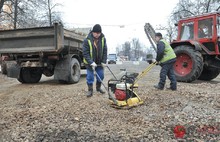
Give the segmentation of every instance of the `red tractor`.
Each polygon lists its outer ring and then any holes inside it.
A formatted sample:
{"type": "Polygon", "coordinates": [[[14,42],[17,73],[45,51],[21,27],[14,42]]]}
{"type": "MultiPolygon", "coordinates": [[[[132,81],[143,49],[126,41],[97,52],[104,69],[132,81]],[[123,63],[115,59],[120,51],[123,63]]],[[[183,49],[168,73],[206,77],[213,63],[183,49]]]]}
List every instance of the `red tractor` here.
{"type": "Polygon", "coordinates": [[[204,15],[197,16],[181,19],[178,23],[178,36],[176,40],[171,43],[171,47],[172,46],[177,56],[177,60],[174,66],[175,73],[176,75],[177,81],[186,82],[191,82],[198,79],[203,80],[209,81],[215,78],[219,75],[220,71],[220,13],[216,12],[217,13],[202,14],[204,15]]]}

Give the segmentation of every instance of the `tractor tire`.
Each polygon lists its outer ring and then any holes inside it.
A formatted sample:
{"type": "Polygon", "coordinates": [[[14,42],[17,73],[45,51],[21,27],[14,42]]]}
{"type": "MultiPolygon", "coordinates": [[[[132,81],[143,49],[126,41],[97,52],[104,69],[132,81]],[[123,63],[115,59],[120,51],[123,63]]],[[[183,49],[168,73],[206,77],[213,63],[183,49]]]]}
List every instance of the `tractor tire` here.
{"type": "Polygon", "coordinates": [[[218,76],[220,72],[219,69],[214,68],[210,68],[204,67],[202,72],[198,79],[200,80],[209,81],[210,81],[218,76]]]}
{"type": "Polygon", "coordinates": [[[40,80],[42,76],[42,70],[39,68],[22,68],[20,72],[20,75],[18,79],[17,80],[22,83],[38,83],[40,80]]]}
{"type": "Polygon", "coordinates": [[[189,82],[187,83],[197,80],[202,72],[203,68],[203,59],[202,54],[198,51],[197,51],[192,47],[187,45],[183,45],[181,46],[176,46],[178,47],[174,48],[174,51],[177,57],[176,61],[174,65],[174,72],[176,76],[177,81],[182,82],[189,82]]]}
{"type": "Polygon", "coordinates": [[[60,83],[67,84],[71,84],[78,83],[80,79],[81,75],[81,68],[79,63],[77,59],[76,58],[72,58],[70,63],[69,76],[68,81],[63,80],[59,80],[60,83]]]}

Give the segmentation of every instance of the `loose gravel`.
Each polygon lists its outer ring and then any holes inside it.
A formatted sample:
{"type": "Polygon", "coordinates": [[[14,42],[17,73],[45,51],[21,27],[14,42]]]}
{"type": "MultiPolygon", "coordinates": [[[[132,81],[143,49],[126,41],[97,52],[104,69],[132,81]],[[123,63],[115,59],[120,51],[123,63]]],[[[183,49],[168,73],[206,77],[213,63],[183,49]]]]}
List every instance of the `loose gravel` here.
{"type": "MultiPolygon", "coordinates": [[[[157,90],[152,87],[158,80],[160,67],[157,66],[138,82],[139,88],[135,90],[144,102],[144,104],[127,110],[117,109],[110,107],[107,94],[103,95],[95,92],[92,98],[86,98],[85,94],[87,90],[85,75],[82,75],[80,82],[72,85],[60,84],[51,78],[43,77],[39,83],[35,84],[20,84],[16,79],[12,79],[0,74],[0,142],[65,142],[88,141],[101,142],[105,141],[112,142],[174,142],[179,141],[206,142],[216,142],[220,141],[220,83],[220,77],[208,82],[200,81],[196,81],[192,83],[178,83],[178,91],[164,90],[157,90]],[[186,131],[183,139],[178,139],[174,134],[173,130],[176,125],[181,125],[185,127],[186,131]]],[[[149,65],[145,62],[140,62],[140,64],[125,63],[121,65],[108,65],[116,75],[119,73],[121,68],[125,68],[129,71],[134,72],[140,72],[149,65]]],[[[112,76],[106,68],[105,85],[112,76]]],[[[167,81],[167,87],[169,87],[169,81],[167,81]]]]}

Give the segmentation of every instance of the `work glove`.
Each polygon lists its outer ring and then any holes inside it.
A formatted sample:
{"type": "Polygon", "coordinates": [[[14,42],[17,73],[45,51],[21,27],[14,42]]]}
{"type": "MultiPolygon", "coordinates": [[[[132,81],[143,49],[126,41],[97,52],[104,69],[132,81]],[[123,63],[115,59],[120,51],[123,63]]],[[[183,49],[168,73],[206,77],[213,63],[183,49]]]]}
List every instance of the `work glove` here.
{"type": "Polygon", "coordinates": [[[152,63],[158,62],[156,60],[156,59],[152,59],[152,63]]]}
{"type": "Polygon", "coordinates": [[[97,66],[97,65],[94,61],[91,65],[92,69],[95,70],[95,69],[97,66]]]}
{"type": "Polygon", "coordinates": [[[101,65],[104,69],[107,65],[105,63],[101,63],[101,65]]]}
{"type": "Polygon", "coordinates": [[[152,62],[152,60],[147,60],[147,61],[150,65],[152,62]]]}
{"type": "Polygon", "coordinates": [[[152,59],[152,63],[156,63],[154,64],[159,65],[159,63],[160,62],[156,61],[156,59],[152,59]]]}
{"type": "Polygon", "coordinates": [[[156,63],[156,65],[159,65],[159,62],[156,61],[156,59],[151,59],[153,60],[149,60],[148,63],[151,64],[156,63]]]}
{"type": "Polygon", "coordinates": [[[155,59],[152,59],[147,61],[149,64],[155,63],[157,61],[155,59]]]}

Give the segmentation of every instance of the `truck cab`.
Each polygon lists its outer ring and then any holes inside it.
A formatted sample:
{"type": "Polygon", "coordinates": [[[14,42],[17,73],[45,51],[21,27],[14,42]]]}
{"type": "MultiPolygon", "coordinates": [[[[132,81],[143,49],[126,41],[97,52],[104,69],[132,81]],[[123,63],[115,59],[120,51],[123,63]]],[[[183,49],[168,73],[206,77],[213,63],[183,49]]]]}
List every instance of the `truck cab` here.
{"type": "Polygon", "coordinates": [[[109,54],[108,57],[108,64],[116,64],[117,59],[117,55],[115,54],[109,54]]]}

